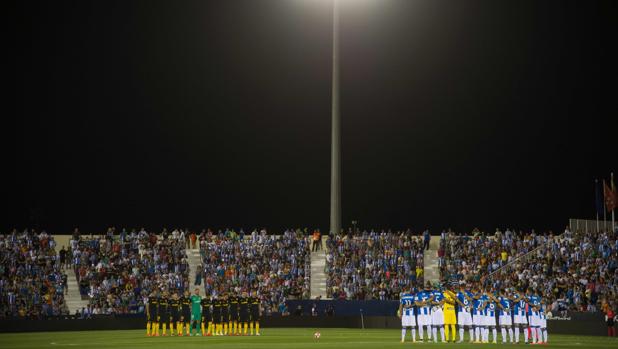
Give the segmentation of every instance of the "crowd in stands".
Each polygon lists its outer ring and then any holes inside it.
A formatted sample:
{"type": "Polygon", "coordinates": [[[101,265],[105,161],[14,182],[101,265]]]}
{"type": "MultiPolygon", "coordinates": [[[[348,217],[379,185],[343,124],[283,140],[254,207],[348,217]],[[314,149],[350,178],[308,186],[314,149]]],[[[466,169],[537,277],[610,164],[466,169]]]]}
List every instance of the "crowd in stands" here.
{"type": "Polygon", "coordinates": [[[10,234],[0,234],[0,318],[16,317],[39,318],[69,314],[65,303],[66,277],[57,261],[56,244],[52,236],[43,231],[25,230],[20,233],[14,229],[10,234]]]}
{"type": "Polygon", "coordinates": [[[475,229],[470,235],[461,235],[450,231],[443,233],[438,254],[442,256],[441,274],[444,279],[455,278],[470,284],[479,283],[499,289],[505,287],[523,289],[530,287],[547,297],[553,314],[565,314],[566,310],[585,311],[591,312],[602,311],[608,304],[615,309],[618,298],[618,241],[616,233],[608,231],[602,232],[574,233],[567,228],[562,235],[555,235],[550,231],[545,233],[514,231],[508,229],[504,232],[497,230],[492,236],[475,229]]]}
{"type": "Polygon", "coordinates": [[[287,299],[308,299],[310,295],[310,261],[309,257],[310,239],[309,235],[300,230],[287,230],[280,235],[268,235],[265,229],[260,231],[254,230],[249,234],[245,234],[242,230],[238,232],[230,229],[215,233],[209,230],[204,231],[198,236],[201,258],[203,262],[201,268],[202,274],[197,276],[199,284],[203,278],[205,295],[220,295],[224,293],[240,294],[243,292],[256,291],[261,300],[265,314],[279,311],[279,306],[287,299]]]}
{"type": "MultiPolygon", "coordinates": [[[[206,295],[238,294],[257,290],[265,314],[288,312],[286,299],[310,299],[310,249],[319,250],[322,244],[320,231],[287,230],[282,235],[270,235],[264,230],[253,230],[250,234],[230,229],[215,232],[205,229],[199,234],[177,229],[156,234],[143,229],[117,232],[113,227],[102,235],[82,235],[76,230],[70,240],[70,245],[59,250],[52,236],[43,231],[28,230],[0,235],[0,317],[23,317],[38,318],[68,314],[65,298],[67,287],[66,267],[74,269],[83,299],[88,299],[88,307],[81,310],[81,317],[99,314],[143,313],[145,299],[155,290],[179,291],[192,290],[195,285],[202,285],[206,295]],[[190,273],[186,248],[199,248],[202,264],[190,273]]],[[[455,279],[463,283],[503,288],[533,289],[546,296],[553,314],[564,315],[568,311],[602,311],[609,306],[615,309],[618,298],[618,233],[608,231],[581,233],[567,229],[561,234],[516,231],[509,229],[488,234],[476,229],[469,234],[459,234],[450,230],[442,232],[438,252],[440,275],[443,280],[455,279]]],[[[372,231],[327,235],[326,243],[327,298],[342,300],[395,300],[403,290],[423,286],[423,256],[429,244],[428,231],[416,235],[408,231],[372,231]]]]}
{"type": "Polygon", "coordinates": [[[351,300],[368,300],[372,299],[387,300],[398,299],[400,292],[423,284],[423,251],[424,241],[422,235],[414,235],[409,231],[402,231],[394,233],[385,231],[372,231],[355,234],[350,233],[346,234],[330,235],[327,240],[328,251],[326,255],[327,293],[332,299],[351,300]]]}
{"type": "Polygon", "coordinates": [[[89,298],[88,314],[119,314],[144,312],[144,299],[155,290],[162,290],[183,292],[191,287],[189,280],[189,267],[185,250],[187,239],[184,231],[175,230],[170,233],[165,229],[160,235],[145,230],[116,233],[114,228],[109,228],[106,234],[101,236],[82,236],[76,231],[70,241],[70,254],[82,296],[89,298]]]}

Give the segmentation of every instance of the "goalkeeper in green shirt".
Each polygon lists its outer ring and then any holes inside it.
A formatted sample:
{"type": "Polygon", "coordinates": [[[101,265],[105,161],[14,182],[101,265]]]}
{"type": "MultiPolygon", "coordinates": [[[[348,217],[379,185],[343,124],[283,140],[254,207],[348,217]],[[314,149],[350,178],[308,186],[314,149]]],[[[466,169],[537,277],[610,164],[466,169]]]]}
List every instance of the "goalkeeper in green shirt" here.
{"type": "Polygon", "coordinates": [[[199,288],[196,288],[193,295],[190,297],[191,305],[191,319],[190,336],[193,336],[193,330],[195,327],[196,333],[198,336],[200,331],[201,309],[201,301],[200,292],[199,288]]]}

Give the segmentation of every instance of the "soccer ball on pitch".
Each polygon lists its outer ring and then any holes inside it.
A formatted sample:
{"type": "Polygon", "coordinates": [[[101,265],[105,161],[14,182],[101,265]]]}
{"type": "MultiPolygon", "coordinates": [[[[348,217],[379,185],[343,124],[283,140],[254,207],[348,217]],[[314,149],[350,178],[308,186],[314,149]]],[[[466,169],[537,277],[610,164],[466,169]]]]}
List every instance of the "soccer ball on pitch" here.
{"type": "Polygon", "coordinates": [[[319,331],[316,331],[314,334],[314,339],[319,339],[321,335],[319,331]]]}

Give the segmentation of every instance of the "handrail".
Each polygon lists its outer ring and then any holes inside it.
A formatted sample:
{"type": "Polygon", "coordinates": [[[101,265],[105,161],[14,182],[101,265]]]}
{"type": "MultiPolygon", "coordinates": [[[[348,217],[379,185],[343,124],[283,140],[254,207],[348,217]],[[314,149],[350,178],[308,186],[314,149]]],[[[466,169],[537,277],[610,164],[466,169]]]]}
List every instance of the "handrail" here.
{"type": "MultiPolygon", "coordinates": [[[[532,250],[522,255],[520,255],[515,258],[510,262],[500,267],[489,274],[487,276],[488,278],[497,273],[517,262],[519,260],[535,252],[541,248],[546,246],[549,245],[549,241],[545,242],[545,243],[538,246],[532,250]]],[[[554,240],[562,237],[564,233],[554,237],[554,240]]]]}

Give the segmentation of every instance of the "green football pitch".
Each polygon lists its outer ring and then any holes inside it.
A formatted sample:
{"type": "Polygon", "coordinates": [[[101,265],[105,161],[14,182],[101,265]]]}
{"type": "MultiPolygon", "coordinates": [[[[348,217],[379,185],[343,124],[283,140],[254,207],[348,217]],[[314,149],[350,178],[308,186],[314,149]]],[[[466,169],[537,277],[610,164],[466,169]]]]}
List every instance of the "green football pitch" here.
{"type": "MultiPolygon", "coordinates": [[[[304,328],[263,328],[261,336],[219,337],[145,337],[145,330],[53,332],[21,333],[0,334],[0,348],[12,349],[31,348],[144,348],[154,349],[159,348],[171,349],[176,348],[183,349],[212,347],[221,348],[263,348],[267,349],[288,348],[317,348],[321,349],[334,348],[372,349],[391,348],[431,348],[442,347],[465,348],[496,348],[535,347],[522,344],[517,345],[453,343],[400,343],[400,330],[392,329],[320,329],[321,337],[317,341],[313,335],[316,329],[304,328]]],[[[553,335],[549,334],[549,344],[539,347],[564,348],[618,348],[618,338],[565,335],[553,335]]]]}

